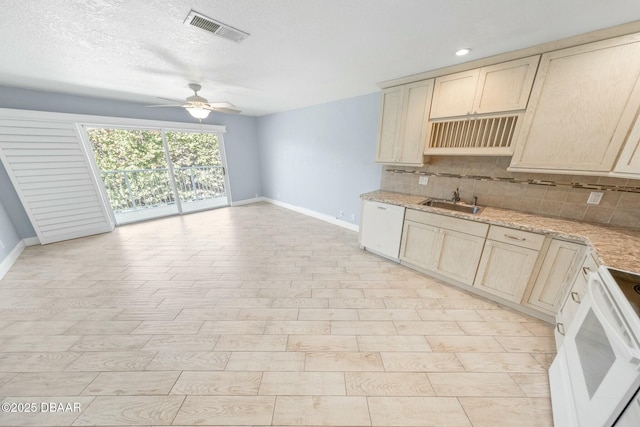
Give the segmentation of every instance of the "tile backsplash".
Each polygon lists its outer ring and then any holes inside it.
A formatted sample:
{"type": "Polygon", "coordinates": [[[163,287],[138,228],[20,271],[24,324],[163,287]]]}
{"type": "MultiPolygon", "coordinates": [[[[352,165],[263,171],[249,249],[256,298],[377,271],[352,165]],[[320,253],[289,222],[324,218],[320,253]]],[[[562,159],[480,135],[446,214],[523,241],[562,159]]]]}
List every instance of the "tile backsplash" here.
{"type": "Polygon", "coordinates": [[[541,174],[514,172],[507,171],[510,161],[510,157],[434,156],[429,164],[423,167],[385,166],[382,176],[381,185],[382,190],[399,192],[437,198],[450,198],[453,191],[458,188],[462,200],[469,202],[476,196],[480,205],[507,208],[533,213],[595,223],[636,228],[640,228],[640,180],[575,175],[541,174]],[[586,205],[591,191],[596,191],[605,193],[599,205],[586,205]],[[428,176],[428,185],[422,185],[418,183],[420,176],[428,176]]]}

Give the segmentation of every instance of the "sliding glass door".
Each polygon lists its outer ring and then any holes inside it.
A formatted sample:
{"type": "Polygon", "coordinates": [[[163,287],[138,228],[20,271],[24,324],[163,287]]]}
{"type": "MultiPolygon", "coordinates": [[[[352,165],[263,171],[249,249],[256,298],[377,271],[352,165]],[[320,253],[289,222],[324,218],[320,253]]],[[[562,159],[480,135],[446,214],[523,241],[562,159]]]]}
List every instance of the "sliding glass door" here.
{"type": "Polygon", "coordinates": [[[179,198],[183,212],[191,212],[199,210],[224,206],[228,205],[228,201],[225,187],[225,170],[223,165],[222,156],[217,135],[200,133],[184,132],[166,132],[165,134],[179,198]]]}
{"type": "Polygon", "coordinates": [[[106,194],[111,204],[117,224],[123,224],[165,216],[179,214],[228,205],[223,156],[218,135],[211,133],[202,133],[148,129],[94,128],[86,126],[85,130],[91,144],[106,194]]]}

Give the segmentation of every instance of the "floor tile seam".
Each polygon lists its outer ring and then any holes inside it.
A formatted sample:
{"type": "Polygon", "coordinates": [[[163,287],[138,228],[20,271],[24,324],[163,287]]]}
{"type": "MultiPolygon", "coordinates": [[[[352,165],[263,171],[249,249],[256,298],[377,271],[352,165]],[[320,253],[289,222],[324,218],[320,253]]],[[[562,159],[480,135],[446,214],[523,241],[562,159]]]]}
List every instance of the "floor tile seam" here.
{"type": "MultiPolygon", "coordinates": [[[[458,354],[467,354],[471,355],[486,354],[496,354],[500,355],[511,354],[526,354],[530,356],[535,362],[535,364],[542,368],[546,372],[549,370],[539,362],[533,355],[529,353],[525,353],[493,352],[453,352],[456,356],[456,358],[460,361],[461,365],[465,368],[465,371],[471,373],[475,372],[480,373],[520,373],[524,374],[539,373],[543,372],[527,370],[509,371],[501,370],[503,371],[477,371],[469,370],[467,367],[458,356],[458,354]]],[[[544,354],[549,354],[547,353],[541,353],[544,354]]]]}
{"type": "MultiPolygon", "coordinates": [[[[499,375],[504,377],[508,377],[518,388],[521,392],[523,396],[514,396],[510,395],[506,396],[490,396],[499,398],[504,397],[528,397],[524,391],[511,375],[513,373],[517,373],[521,374],[524,372],[502,372],[504,371],[496,372],[461,372],[426,372],[427,377],[434,374],[451,375],[461,374],[463,375],[468,374],[491,375],[499,375]]],[[[467,395],[462,396],[458,395],[443,395],[440,397],[486,397],[486,395],[471,396],[467,395]]],[[[436,388],[434,387],[434,392],[437,394],[436,388]]]]}
{"type": "MultiPolygon", "coordinates": [[[[508,373],[511,378],[516,384],[520,389],[525,397],[531,398],[526,391],[523,386],[524,385],[517,381],[516,381],[512,374],[522,374],[524,373],[514,372],[510,372],[508,373]]],[[[547,395],[547,398],[550,398],[550,392],[548,397],[547,395]]],[[[543,374],[541,373],[541,375],[545,375],[543,374]]]]}
{"type": "Polygon", "coordinates": [[[87,372],[81,371],[78,371],[73,373],[76,373],[95,374],[94,376],[85,386],[77,395],[79,396],[83,396],[84,391],[93,383],[102,372],[95,372],[85,371],[87,372]]]}
{"type": "MultiPolygon", "coordinates": [[[[179,374],[177,375],[175,380],[171,386],[166,394],[166,396],[175,395],[179,395],[177,394],[172,394],[172,392],[179,380],[182,376],[185,371],[183,370],[179,370],[181,371],[171,371],[174,372],[179,372],[179,374]]],[[[154,371],[157,372],[164,372],[162,371],[154,371]]],[[[189,396],[185,394],[185,398],[187,396],[189,396]]],[[[147,371],[150,372],[155,372],[153,371],[147,371]]],[[[175,413],[177,414],[179,411],[175,413]]]]}
{"type": "Polygon", "coordinates": [[[91,406],[96,400],[98,396],[81,396],[84,397],[91,397],[92,399],[89,403],[86,408],[82,409],[73,420],[68,423],[68,426],[73,426],[78,420],[91,406]]]}
{"type": "Polygon", "coordinates": [[[473,423],[471,419],[471,417],[469,413],[463,404],[460,400],[460,397],[455,397],[456,401],[457,401],[459,406],[462,410],[466,417],[469,424],[469,426],[473,427],[473,423]]]}

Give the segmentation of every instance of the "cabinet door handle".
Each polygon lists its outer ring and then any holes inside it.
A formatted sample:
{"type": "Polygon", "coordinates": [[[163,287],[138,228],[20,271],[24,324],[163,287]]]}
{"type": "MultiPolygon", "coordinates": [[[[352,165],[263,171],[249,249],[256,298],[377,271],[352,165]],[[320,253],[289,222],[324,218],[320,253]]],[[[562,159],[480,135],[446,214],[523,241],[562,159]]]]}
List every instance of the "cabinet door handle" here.
{"type": "Polygon", "coordinates": [[[587,276],[591,271],[592,270],[588,267],[583,267],[582,269],[583,275],[587,276]]]}
{"type": "Polygon", "coordinates": [[[510,239],[521,241],[525,241],[527,239],[525,238],[519,237],[508,234],[505,233],[504,236],[510,239]]]}
{"type": "Polygon", "coordinates": [[[576,303],[580,304],[581,302],[579,294],[576,292],[571,292],[571,297],[576,303]]]}
{"type": "Polygon", "coordinates": [[[559,334],[563,336],[565,335],[564,327],[563,323],[558,323],[556,324],[556,328],[559,334]]]}
{"type": "Polygon", "coordinates": [[[377,206],[377,208],[383,210],[387,210],[387,208],[382,206],[377,206]]]}

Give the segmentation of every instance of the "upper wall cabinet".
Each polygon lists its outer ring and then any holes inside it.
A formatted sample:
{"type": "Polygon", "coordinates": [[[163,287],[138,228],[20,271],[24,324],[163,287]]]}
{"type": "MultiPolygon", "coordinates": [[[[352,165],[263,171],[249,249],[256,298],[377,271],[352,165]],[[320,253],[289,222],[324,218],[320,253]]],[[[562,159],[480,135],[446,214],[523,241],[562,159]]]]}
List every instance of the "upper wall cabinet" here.
{"type": "Polygon", "coordinates": [[[629,133],[613,172],[611,175],[616,176],[628,176],[634,178],[640,177],[640,114],[636,119],[635,124],[629,133]]]}
{"type": "Polygon", "coordinates": [[[424,165],[424,150],[427,137],[427,128],[429,112],[433,90],[433,79],[390,88],[383,90],[381,102],[381,113],[379,124],[378,140],[376,162],[390,164],[424,165]]]}
{"type": "MultiPolygon", "coordinates": [[[[640,106],[640,33],[552,52],[543,55],[528,107],[523,119],[511,164],[510,170],[551,171],[555,173],[566,173],[579,172],[596,175],[611,172],[633,124],[640,106]]],[[[636,144],[622,151],[626,159],[618,163],[619,172],[636,169],[639,161],[636,151],[638,141],[636,129],[635,142],[629,139],[629,144],[636,144]]]]}
{"type": "Polygon", "coordinates": [[[527,105],[540,56],[530,57],[436,78],[430,118],[435,119],[473,114],[483,114],[498,113],[507,111],[524,110],[527,105]]]}

